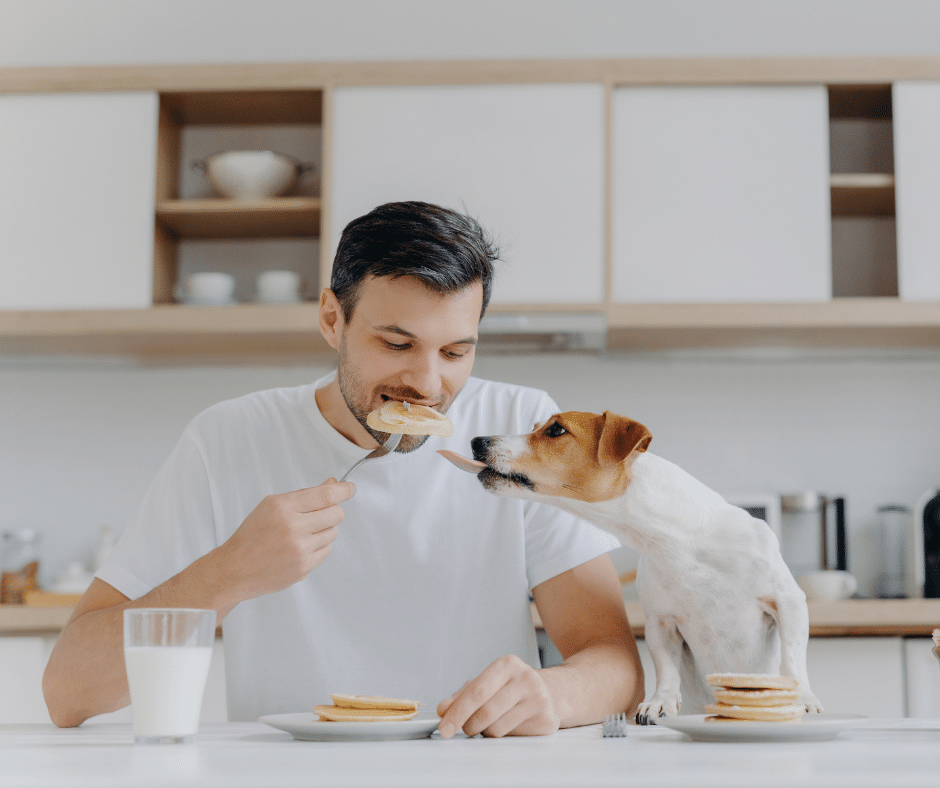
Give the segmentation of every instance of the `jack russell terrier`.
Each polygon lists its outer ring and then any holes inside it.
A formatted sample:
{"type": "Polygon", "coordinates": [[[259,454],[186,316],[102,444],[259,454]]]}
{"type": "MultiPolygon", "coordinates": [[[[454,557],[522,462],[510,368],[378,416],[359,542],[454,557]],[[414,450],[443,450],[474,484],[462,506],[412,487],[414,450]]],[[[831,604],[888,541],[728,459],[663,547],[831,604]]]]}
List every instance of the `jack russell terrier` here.
{"type": "Polygon", "coordinates": [[[705,678],[710,673],[752,673],[788,675],[798,680],[801,701],[809,712],[823,711],[808,683],[806,661],[809,627],[805,597],[782,558],[777,538],[766,523],[732,504],[675,465],[646,451],[652,436],[644,425],[620,415],[570,412],[555,415],[529,435],[473,438],[473,461],[443,449],[439,453],[462,469],[476,474],[485,488],[497,494],[553,504],[610,532],[641,553],[637,571],[637,590],[646,618],[645,639],[655,667],[656,683],[654,694],[638,707],[636,722],[647,725],[666,715],[703,713],[713,698],[705,678]]]}

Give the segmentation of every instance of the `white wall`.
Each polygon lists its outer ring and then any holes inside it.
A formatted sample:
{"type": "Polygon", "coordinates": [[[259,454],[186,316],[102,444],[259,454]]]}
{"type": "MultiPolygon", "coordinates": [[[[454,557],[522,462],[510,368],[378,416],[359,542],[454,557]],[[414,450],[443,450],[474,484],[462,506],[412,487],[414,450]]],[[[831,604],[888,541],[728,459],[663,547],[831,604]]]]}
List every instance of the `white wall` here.
{"type": "MultiPolygon", "coordinates": [[[[430,0],[265,0],[166,0],[129,3],[123,0],[4,0],[0,5],[0,66],[449,58],[940,54],[940,4],[932,0],[691,0],[607,1],[485,0],[465,4],[430,0]]],[[[874,506],[888,502],[911,503],[927,485],[940,482],[940,354],[893,353],[814,356],[675,354],[595,358],[542,356],[480,360],[477,374],[547,388],[565,409],[620,410],[648,423],[654,434],[653,449],[723,492],[782,491],[812,488],[848,496],[852,567],[866,580],[870,552],[865,549],[874,506]]],[[[102,523],[121,529],[133,516],[147,485],[188,419],[210,403],[258,388],[307,382],[324,370],[307,368],[219,368],[145,369],[117,362],[0,359],[0,530],[30,524],[45,532],[45,581],[74,558],[87,559],[102,523]]]]}
{"type": "MultiPolygon", "coordinates": [[[[801,491],[808,488],[846,496],[848,500],[850,563],[867,588],[871,575],[871,529],[875,506],[890,502],[912,503],[928,485],[940,482],[940,354],[821,354],[813,357],[771,353],[672,354],[593,356],[480,357],[475,374],[545,388],[564,409],[622,412],[644,422],[654,435],[651,451],[671,460],[722,493],[801,491]]],[[[132,519],[148,484],[188,420],[207,405],[256,389],[305,383],[324,373],[327,368],[210,368],[151,369],[95,362],[6,361],[0,367],[0,529],[28,524],[45,532],[45,580],[74,560],[88,560],[101,524],[120,530],[132,519]]],[[[623,550],[617,558],[622,570],[634,565],[635,555],[623,550]]]]}
{"type": "Polygon", "coordinates": [[[0,5],[0,65],[346,60],[576,57],[931,54],[940,52],[940,5],[933,0],[579,0],[476,0],[462,3],[449,0],[164,0],[4,0],[0,5]]]}

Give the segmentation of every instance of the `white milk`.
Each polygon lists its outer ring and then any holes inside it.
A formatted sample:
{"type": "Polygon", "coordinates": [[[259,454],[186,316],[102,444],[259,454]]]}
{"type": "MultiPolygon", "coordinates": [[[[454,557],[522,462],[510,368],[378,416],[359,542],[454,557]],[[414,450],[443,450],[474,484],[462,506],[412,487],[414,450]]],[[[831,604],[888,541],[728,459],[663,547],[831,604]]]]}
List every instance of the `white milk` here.
{"type": "Polygon", "coordinates": [[[201,704],[212,655],[212,647],[161,646],[125,647],[125,662],[133,711],[133,729],[135,736],[154,737],[175,737],[195,734],[198,729],[201,704]]]}

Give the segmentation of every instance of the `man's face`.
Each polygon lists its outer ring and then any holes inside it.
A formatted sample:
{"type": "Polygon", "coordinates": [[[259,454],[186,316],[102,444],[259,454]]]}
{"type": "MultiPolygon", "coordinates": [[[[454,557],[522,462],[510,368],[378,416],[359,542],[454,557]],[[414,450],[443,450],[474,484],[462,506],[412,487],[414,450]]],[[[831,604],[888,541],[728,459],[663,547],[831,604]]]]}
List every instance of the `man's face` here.
{"type": "MultiPolygon", "coordinates": [[[[348,324],[339,318],[340,338],[337,382],[347,405],[360,424],[381,444],[387,436],[366,425],[366,415],[390,399],[422,404],[444,413],[467,380],[472,369],[483,295],[482,285],[478,282],[455,294],[442,296],[432,291],[414,277],[371,277],[362,283],[358,301],[348,324]]],[[[410,452],[422,445],[427,435],[403,435],[397,451],[410,452]]]]}

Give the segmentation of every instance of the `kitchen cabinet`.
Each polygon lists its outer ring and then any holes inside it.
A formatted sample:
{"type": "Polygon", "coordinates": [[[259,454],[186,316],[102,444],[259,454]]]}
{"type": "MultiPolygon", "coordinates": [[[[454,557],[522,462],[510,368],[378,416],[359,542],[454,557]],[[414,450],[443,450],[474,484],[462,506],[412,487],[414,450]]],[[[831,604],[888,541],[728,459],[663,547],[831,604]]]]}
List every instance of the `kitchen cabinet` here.
{"type": "Polygon", "coordinates": [[[824,86],[791,86],[617,87],[613,99],[613,221],[613,301],[629,303],[822,302],[831,299],[830,225],[827,92],[824,86]]]}
{"type": "MultiPolygon", "coordinates": [[[[43,698],[41,684],[42,676],[58,635],[47,634],[0,636],[0,724],[17,723],[47,723],[51,721],[43,698]]],[[[224,649],[221,638],[216,638],[201,711],[201,722],[223,722],[227,720],[224,660],[224,649]]],[[[130,706],[118,711],[93,717],[93,722],[129,722],[133,719],[130,706]]]]}
{"type": "Polygon", "coordinates": [[[157,99],[155,91],[107,93],[0,95],[0,310],[139,308],[151,306],[153,282],[153,234],[157,99]]]}
{"type": "MultiPolygon", "coordinates": [[[[156,235],[153,253],[154,281],[154,304],[173,304],[173,283],[193,270],[220,270],[235,274],[233,260],[250,244],[319,239],[320,233],[321,201],[315,183],[301,179],[286,196],[253,200],[240,200],[218,197],[203,175],[192,173],[192,162],[224,150],[270,149],[319,166],[321,156],[319,131],[322,120],[322,90],[231,90],[197,92],[161,91],[156,164],[156,235]]],[[[299,258],[297,273],[319,287],[318,260],[305,248],[289,257],[299,258]]],[[[257,256],[275,259],[273,267],[283,268],[286,249],[269,247],[257,256]]],[[[239,293],[250,298],[255,294],[240,286],[239,293]]]]}
{"type": "MultiPolygon", "coordinates": [[[[827,712],[864,715],[873,717],[940,716],[940,673],[936,658],[930,653],[931,665],[918,648],[914,656],[908,656],[905,640],[897,637],[847,638],[810,638],[807,652],[807,666],[811,686],[827,712]],[[916,673],[910,670],[912,663],[918,667],[916,673]]],[[[637,645],[644,671],[645,698],[655,691],[655,668],[643,638],[637,638],[637,645]]],[[[559,664],[562,656],[541,629],[538,636],[542,664],[546,667],[559,664]]],[[[933,644],[930,639],[916,639],[923,642],[933,644]]]]}
{"type": "Polygon", "coordinates": [[[471,214],[493,233],[504,258],[497,271],[493,303],[532,304],[599,305],[603,299],[604,244],[604,93],[601,85],[467,85],[445,86],[339,88],[332,98],[332,136],[330,248],[335,249],[344,225],[382,203],[403,200],[429,201],[471,214]]]}
{"type": "Polygon", "coordinates": [[[936,143],[940,132],[940,82],[913,83],[904,81],[894,84],[893,96],[898,252],[898,288],[901,299],[915,301],[940,301],[940,226],[940,148],[936,143]]]}
{"type": "Polygon", "coordinates": [[[904,664],[906,684],[906,715],[910,717],[940,719],[940,661],[933,653],[934,643],[931,637],[904,638],[904,664]]]}
{"type": "MultiPolygon", "coordinates": [[[[330,350],[316,332],[316,303],[182,308],[171,302],[174,277],[200,262],[192,249],[216,248],[214,262],[250,243],[312,243],[308,295],[328,282],[331,258],[343,220],[370,208],[400,185],[473,212],[496,232],[505,260],[491,313],[597,312],[605,316],[611,349],[773,346],[802,347],[940,347],[940,296],[910,279],[914,249],[929,246],[935,202],[929,102],[913,115],[907,98],[940,83],[940,57],[838,58],[724,58],[230,64],[0,69],[0,105],[120,102],[122,96],[147,96],[152,120],[134,136],[145,171],[133,179],[148,204],[143,232],[107,225],[138,198],[68,225],[103,198],[73,191],[88,179],[44,167],[47,201],[31,198],[28,221],[9,227],[23,195],[0,182],[1,217],[3,262],[14,245],[53,250],[52,259],[70,275],[68,300],[55,307],[20,300],[0,303],[0,353],[121,354],[163,364],[223,358],[231,364],[309,360],[330,350]],[[317,189],[281,199],[241,205],[194,192],[185,182],[193,138],[214,127],[230,142],[274,127],[310,130],[309,154],[323,161],[317,189]],[[622,104],[628,94],[651,96],[723,96],[721,102],[665,111],[632,145],[620,137],[622,104]],[[889,140],[893,124],[895,158],[859,165],[843,144],[860,124],[881,140],[889,140]],[[656,282],[658,238],[678,269],[709,260],[729,289],[688,277],[656,282]],[[80,293],[96,293],[95,276],[108,269],[109,286],[131,277],[134,298],[100,308],[74,307],[80,293]],[[636,223],[638,214],[676,221],[660,208],[683,195],[700,218],[670,235],[636,223]],[[762,112],[741,112],[733,96],[754,95],[762,112]],[[142,274],[128,237],[148,249],[148,270],[142,274]],[[638,144],[659,152],[673,138],[676,156],[642,156],[638,144]],[[818,260],[828,231],[833,241],[831,268],[818,260]],[[681,167],[706,142],[716,154],[681,167]],[[719,168],[721,157],[740,151],[741,159],[719,168]],[[833,167],[825,169],[826,123],[833,167]],[[624,210],[625,188],[639,213],[624,210]],[[807,187],[797,203],[792,183],[807,187]],[[449,177],[434,184],[431,169],[449,177]],[[742,205],[741,193],[761,195],[742,205]],[[827,177],[831,224],[825,208],[827,177]]],[[[109,122],[90,137],[108,162],[122,152],[126,134],[109,122]]],[[[41,289],[42,266],[3,266],[0,283],[41,289]]],[[[57,150],[77,136],[67,123],[45,123],[36,132],[57,150]]],[[[4,149],[0,161],[22,180],[27,170],[4,149]]]]}

